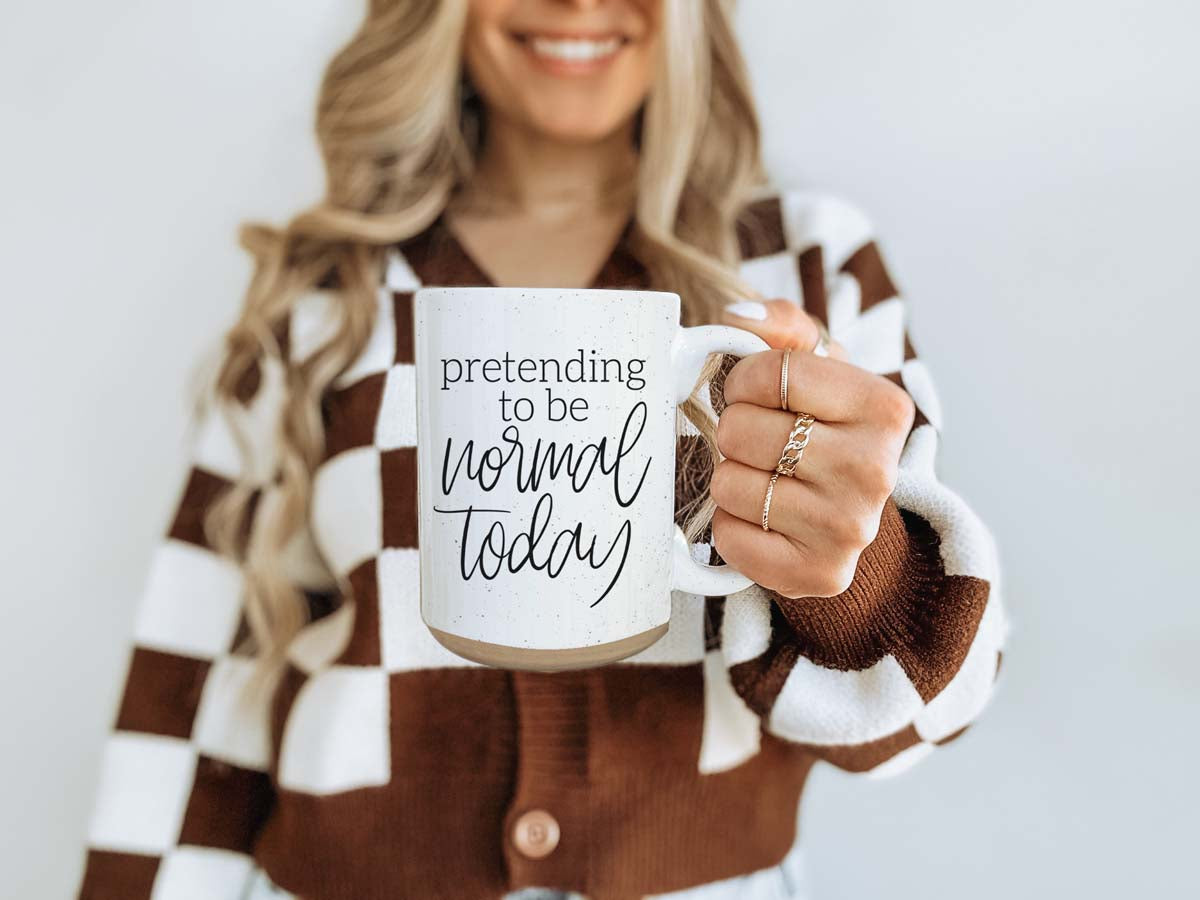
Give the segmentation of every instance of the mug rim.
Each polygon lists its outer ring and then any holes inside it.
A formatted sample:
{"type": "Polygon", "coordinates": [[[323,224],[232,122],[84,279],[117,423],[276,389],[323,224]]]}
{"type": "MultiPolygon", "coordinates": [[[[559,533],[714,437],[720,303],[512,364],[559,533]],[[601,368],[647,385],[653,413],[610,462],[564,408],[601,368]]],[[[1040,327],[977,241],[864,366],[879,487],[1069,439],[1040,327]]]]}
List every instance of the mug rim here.
{"type": "Polygon", "coordinates": [[[414,299],[422,294],[474,293],[481,294],[493,294],[497,293],[516,294],[554,295],[575,294],[602,294],[606,295],[621,294],[634,294],[651,298],[658,297],[679,299],[680,295],[674,292],[639,288],[579,288],[492,286],[444,286],[433,285],[418,287],[414,292],[414,299]]]}

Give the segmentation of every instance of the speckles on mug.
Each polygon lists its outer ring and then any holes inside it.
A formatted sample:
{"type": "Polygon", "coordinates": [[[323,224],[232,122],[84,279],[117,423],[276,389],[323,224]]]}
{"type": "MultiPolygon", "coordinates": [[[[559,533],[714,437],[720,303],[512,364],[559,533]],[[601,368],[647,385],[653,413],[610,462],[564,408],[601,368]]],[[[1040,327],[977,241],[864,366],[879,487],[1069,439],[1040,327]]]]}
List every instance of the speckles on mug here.
{"type": "Polygon", "coordinates": [[[487,289],[436,289],[418,295],[419,442],[431,450],[419,456],[422,614],[430,625],[463,637],[516,647],[569,648],[613,641],[654,628],[669,617],[674,488],[674,408],[670,351],[678,327],[679,301],[675,295],[654,292],[487,289]],[[581,449],[602,439],[615,447],[632,405],[646,403],[641,436],[622,464],[639,473],[649,460],[640,492],[630,507],[621,507],[602,474],[578,491],[551,477],[536,490],[520,491],[514,481],[520,469],[508,470],[490,487],[471,477],[455,481],[444,492],[443,465],[448,440],[453,460],[470,441],[482,455],[490,446],[532,452],[536,446],[581,449]],[[591,350],[616,360],[643,359],[644,387],[633,391],[623,382],[556,381],[552,383],[475,382],[440,391],[438,364],[441,359],[568,358],[591,350]],[[545,548],[565,532],[558,553],[563,563],[554,579],[525,559],[523,534],[543,493],[552,496],[553,508],[544,525],[545,548]],[[517,554],[484,579],[472,566],[498,522],[494,546],[518,544],[517,554]],[[545,389],[559,398],[587,400],[584,421],[548,421],[545,389]],[[527,421],[505,421],[500,414],[500,394],[541,404],[527,421]],[[604,554],[624,527],[628,536],[620,571],[604,554]],[[437,509],[475,509],[469,530],[463,514],[437,513],[437,509]],[[508,444],[502,436],[509,425],[520,431],[508,444]]]}

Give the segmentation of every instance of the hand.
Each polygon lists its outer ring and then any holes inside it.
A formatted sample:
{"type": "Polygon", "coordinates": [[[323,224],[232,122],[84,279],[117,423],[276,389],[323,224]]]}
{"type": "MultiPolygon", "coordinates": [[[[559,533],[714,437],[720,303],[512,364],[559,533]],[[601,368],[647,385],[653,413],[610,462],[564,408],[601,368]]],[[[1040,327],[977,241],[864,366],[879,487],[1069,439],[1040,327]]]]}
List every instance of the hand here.
{"type": "Polygon", "coordinates": [[[727,404],[718,421],[717,444],[725,459],[716,466],[710,492],[718,507],[713,518],[713,543],[723,559],[757,583],[788,598],[836,596],[849,588],[861,553],[876,536],[885,504],[896,484],[898,460],[914,419],[915,407],[907,392],[887,379],[851,364],[841,346],[831,345],[829,358],[812,355],[819,334],[815,321],[790,300],[736,304],[727,309],[722,321],[758,334],[774,348],[741,359],[727,375],[723,392],[727,404]],[[808,412],[817,420],[794,476],[779,476],[774,489],[767,533],[761,527],[762,506],[769,482],[799,411],[808,412]],[[788,412],[779,408],[782,347],[794,347],[789,360],[788,412]]]}

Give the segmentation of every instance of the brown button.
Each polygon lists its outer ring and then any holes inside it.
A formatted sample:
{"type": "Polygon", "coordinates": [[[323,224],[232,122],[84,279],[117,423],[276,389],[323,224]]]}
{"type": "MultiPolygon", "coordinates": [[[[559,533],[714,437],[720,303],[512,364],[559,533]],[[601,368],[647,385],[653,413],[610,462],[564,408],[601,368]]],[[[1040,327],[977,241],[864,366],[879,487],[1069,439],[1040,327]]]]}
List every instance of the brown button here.
{"type": "Polygon", "coordinates": [[[528,858],[539,859],[547,856],[555,850],[560,838],[560,828],[554,817],[545,810],[535,809],[524,813],[514,821],[512,833],[512,840],[518,851],[528,858]]]}

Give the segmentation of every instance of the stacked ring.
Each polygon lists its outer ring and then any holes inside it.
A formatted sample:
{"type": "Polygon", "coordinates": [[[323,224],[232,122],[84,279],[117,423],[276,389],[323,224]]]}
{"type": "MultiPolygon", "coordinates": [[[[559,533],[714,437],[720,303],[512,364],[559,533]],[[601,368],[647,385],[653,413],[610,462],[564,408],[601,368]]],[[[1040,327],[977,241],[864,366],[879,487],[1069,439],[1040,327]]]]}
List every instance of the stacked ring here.
{"type": "MultiPolygon", "coordinates": [[[[792,348],[785,348],[782,356],[779,391],[781,410],[788,410],[788,397],[789,365],[792,348]]],[[[826,326],[818,319],[814,319],[818,334],[817,342],[811,352],[814,356],[826,357],[830,355],[830,346],[832,338],[826,326]]]]}
{"type": "Polygon", "coordinates": [[[769,521],[769,512],[775,486],[780,474],[777,472],[772,474],[771,478],[768,485],[764,500],[761,518],[761,525],[764,532],[770,532],[769,521]]]}
{"type": "Polygon", "coordinates": [[[801,412],[797,416],[775,470],[772,474],[764,498],[761,517],[762,530],[769,533],[769,512],[776,484],[780,476],[793,476],[810,438],[811,431],[817,420],[810,414],[801,412]]]}
{"type": "Polygon", "coordinates": [[[787,410],[789,363],[792,348],[785,348],[783,352],[781,368],[780,387],[779,391],[780,395],[780,406],[782,410],[787,410]]]}
{"type": "Polygon", "coordinates": [[[811,431],[817,420],[810,414],[801,411],[796,418],[775,470],[778,475],[794,476],[795,470],[800,461],[810,438],[811,431]]]}
{"type": "MultiPolygon", "coordinates": [[[[761,516],[761,526],[764,532],[770,532],[769,515],[775,487],[780,476],[794,477],[795,471],[809,442],[811,431],[816,422],[815,417],[805,412],[799,412],[795,419],[787,440],[770,480],[764,497],[761,516]]],[[[788,374],[791,348],[785,348],[782,356],[779,391],[781,409],[788,410],[788,374]]],[[[827,355],[828,332],[818,320],[818,328],[820,335],[817,346],[813,352],[819,355],[827,355]]]]}

